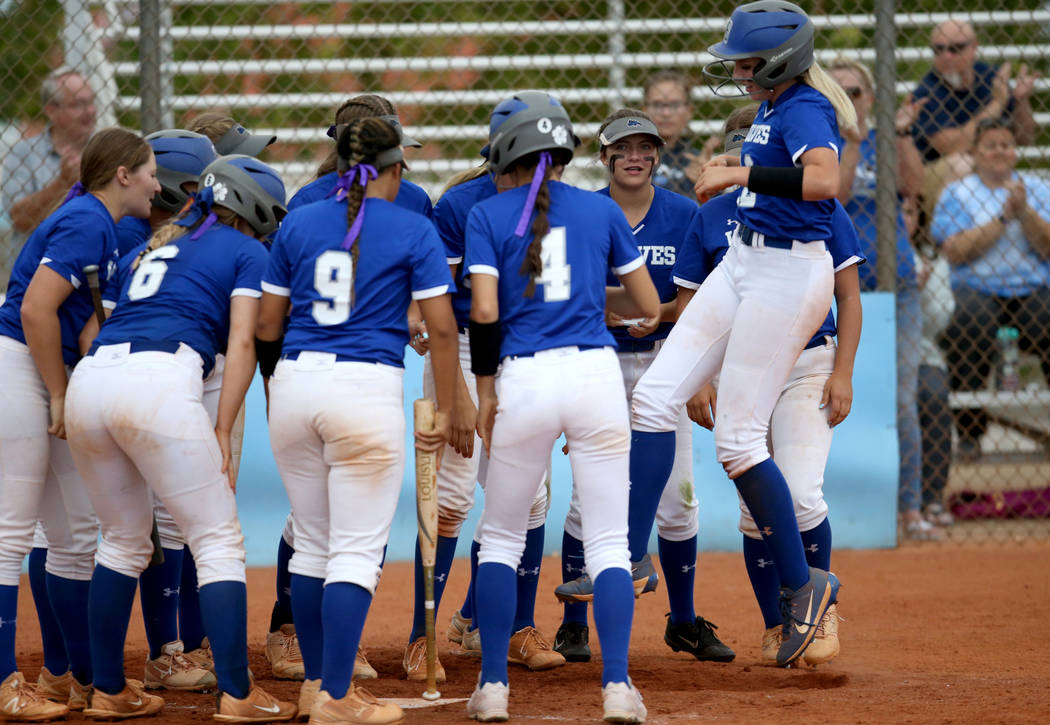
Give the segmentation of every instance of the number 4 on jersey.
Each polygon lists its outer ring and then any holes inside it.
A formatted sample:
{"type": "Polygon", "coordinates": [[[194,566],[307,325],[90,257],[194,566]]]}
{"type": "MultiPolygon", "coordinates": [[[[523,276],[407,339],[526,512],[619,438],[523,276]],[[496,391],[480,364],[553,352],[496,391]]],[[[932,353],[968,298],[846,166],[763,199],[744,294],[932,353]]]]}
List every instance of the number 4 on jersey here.
{"type": "Polygon", "coordinates": [[[570,298],[571,268],[567,262],[566,249],[566,227],[553,227],[542,241],[541,259],[542,267],[541,276],[536,279],[536,283],[544,286],[544,302],[556,302],[565,301],[570,298]]]}

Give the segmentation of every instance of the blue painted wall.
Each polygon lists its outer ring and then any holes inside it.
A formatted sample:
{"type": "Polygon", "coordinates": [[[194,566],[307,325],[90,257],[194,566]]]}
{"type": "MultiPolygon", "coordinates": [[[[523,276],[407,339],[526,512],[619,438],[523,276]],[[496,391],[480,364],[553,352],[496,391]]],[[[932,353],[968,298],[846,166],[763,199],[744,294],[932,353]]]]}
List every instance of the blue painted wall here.
{"type": "MultiPolygon", "coordinates": [[[[898,460],[895,414],[896,403],[894,310],[893,297],[888,293],[864,293],[864,327],[854,375],[854,403],[849,418],[837,427],[825,478],[825,494],[830,506],[836,548],[871,548],[895,546],[898,460]]],[[[248,395],[244,452],[238,486],[238,503],[247,545],[249,565],[273,565],[276,560],[277,543],[288,511],[288,502],[271,454],[265,420],[261,380],[257,376],[248,395]]],[[[695,482],[700,503],[700,548],[711,551],[734,551],[740,548],[740,535],[737,529],[738,507],[735,489],[715,460],[710,432],[695,426],[694,443],[695,482]]],[[[416,532],[413,466],[409,461],[388,549],[388,560],[411,560],[416,532]]],[[[546,534],[547,553],[560,549],[561,525],[569,505],[570,477],[568,458],[560,453],[560,442],[553,456],[552,504],[546,534]]],[[[409,435],[406,448],[411,452],[411,403],[422,394],[422,359],[411,352],[406,357],[405,398],[409,435]]],[[[481,494],[460,538],[458,554],[466,555],[480,510],[481,494]]]]}

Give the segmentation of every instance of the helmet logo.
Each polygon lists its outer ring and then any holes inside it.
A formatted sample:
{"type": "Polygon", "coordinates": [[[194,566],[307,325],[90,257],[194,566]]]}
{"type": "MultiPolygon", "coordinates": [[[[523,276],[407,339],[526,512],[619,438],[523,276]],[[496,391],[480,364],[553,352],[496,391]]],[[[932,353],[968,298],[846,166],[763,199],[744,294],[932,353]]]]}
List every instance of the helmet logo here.
{"type": "Polygon", "coordinates": [[[795,47],[790,47],[776,54],[769,59],[769,63],[771,64],[775,63],[784,57],[790,54],[795,51],[795,47]]]}
{"type": "Polygon", "coordinates": [[[209,173],[205,176],[203,184],[207,187],[214,185],[215,181],[215,177],[213,173],[209,173]]]}
{"type": "Polygon", "coordinates": [[[546,117],[542,117],[537,122],[537,129],[540,133],[547,134],[552,133],[553,125],[551,119],[546,117]]]}
{"type": "Polygon", "coordinates": [[[552,137],[555,143],[561,146],[567,145],[569,141],[569,133],[565,125],[559,125],[552,130],[552,137]]]}
{"type": "Polygon", "coordinates": [[[641,122],[637,120],[633,119],[629,119],[627,122],[627,127],[634,127],[641,126],[641,122]]]}
{"type": "Polygon", "coordinates": [[[727,22],[726,29],[723,38],[723,43],[728,43],[730,34],[732,30],[733,24],[732,17],[727,22]]]}
{"type": "Polygon", "coordinates": [[[213,184],[213,196],[216,201],[220,202],[225,201],[228,195],[228,189],[227,185],[221,182],[213,184]]]}

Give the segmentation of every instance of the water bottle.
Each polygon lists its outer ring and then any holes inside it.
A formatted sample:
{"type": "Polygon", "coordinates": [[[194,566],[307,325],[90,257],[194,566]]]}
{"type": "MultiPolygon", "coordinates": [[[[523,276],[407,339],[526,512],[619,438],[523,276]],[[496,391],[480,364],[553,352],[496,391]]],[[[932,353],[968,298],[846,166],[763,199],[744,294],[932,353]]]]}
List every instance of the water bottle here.
{"type": "Polygon", "coordinates": [[[1020,387],[1019,362],[1020,355],[1019,346],[1019,330],[1014,327],[999,327],[996,335],[999,357],[999,365],[997,379],[999,391],[1017,391],[1020,387]]]}

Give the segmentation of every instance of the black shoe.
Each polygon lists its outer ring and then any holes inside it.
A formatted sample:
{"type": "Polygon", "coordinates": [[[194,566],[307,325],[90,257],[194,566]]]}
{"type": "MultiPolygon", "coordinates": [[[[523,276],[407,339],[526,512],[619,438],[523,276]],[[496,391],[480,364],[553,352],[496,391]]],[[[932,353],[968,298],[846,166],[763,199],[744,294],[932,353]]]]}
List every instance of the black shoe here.
{"type": "Polygon", "coordinates": [[[672,624],[669,618],[666,628],[664,639],[666,643],[675,652],[683,651],[688,652],[701,661],[730,662],[736,657],[733,650],[719,640],[714,631],[717,627],[698,615],[695,621],[681,624],[672,624]]]}
{"type": "Polygon", "coordinates": [[[591,651],[589,647],[589,628],[585,625],[574,622],[562,623],[556,633],[553,649],[558,652],[569,662],[589,662],[591,658],[591,651]]]}

